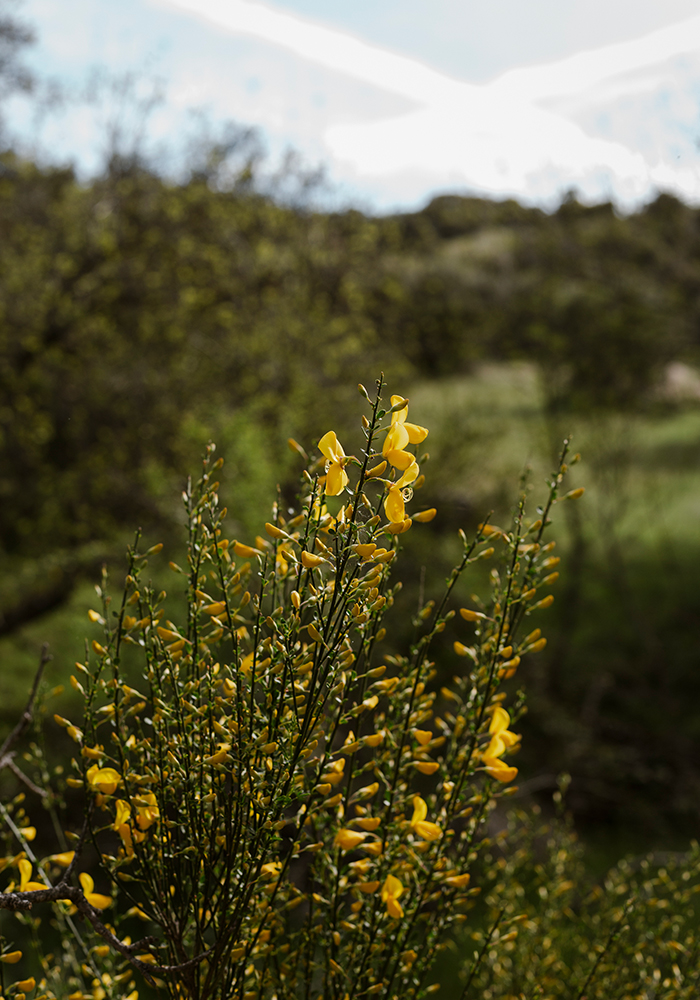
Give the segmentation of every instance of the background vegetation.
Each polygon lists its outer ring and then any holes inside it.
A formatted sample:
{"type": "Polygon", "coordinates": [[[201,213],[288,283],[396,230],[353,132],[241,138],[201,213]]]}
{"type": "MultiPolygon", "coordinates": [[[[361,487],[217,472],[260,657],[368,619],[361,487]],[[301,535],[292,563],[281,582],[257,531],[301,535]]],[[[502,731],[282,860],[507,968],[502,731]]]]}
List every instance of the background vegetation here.
{"type": "MultiPolygon", "coordinates": [[[[438,197],[420,212],[375,218],[355,210],[327,211],[288,190],[304,191],[305,178],[293,172],[271,192],[251,134],[235,129],[208,147],[177,181],[141,157],[115,152],[100,175],[85,184],[70,167],[29,161],[8,145],[0,159],[0,631],[2,721],[13,725],[43,638],[54,648],[51,682],[64,680],[81,649],[89,590],[104,563],[121,574],[125,544],[139,524],[150,542],[171,540],[180,517],[179,490],[209,437],[226,459],[222,490],[241,538],[251,542],[260,528],[260,504],[291,495],[298,467],[285,442],[290,435],[309,446],[332,424],[345,442],[357,381],[371,382],[380,369],[431,429],[430,496],[440,514],[420,537],[409,535],[401,613],[415,610],[423,588],[453,564],[455,528],[472,529],[489,511],[506,518],[525,460],[540,482],[564,433],[584,456],[575,485],[587,486],[587,500],[572,508],[561,545],[562,572],[547,648],[526,679],[530,700],[521,770],[524,792],[551,791],[562,769],[572,774],[569,802],[590,843],[635,836],[641,846],[672,845],[679,830],[696,828],[699,809],[697,623],[700,401],[700,212],[664,193],[631,217],[619,217],[611,205],[583,206],[571,194],[552,215],[519,204],[453,196],[438,197]]],[[[4,90],[32,84],[17,58],[28,33],[10,15],[0,22],[0,69],[4,90]]]]}

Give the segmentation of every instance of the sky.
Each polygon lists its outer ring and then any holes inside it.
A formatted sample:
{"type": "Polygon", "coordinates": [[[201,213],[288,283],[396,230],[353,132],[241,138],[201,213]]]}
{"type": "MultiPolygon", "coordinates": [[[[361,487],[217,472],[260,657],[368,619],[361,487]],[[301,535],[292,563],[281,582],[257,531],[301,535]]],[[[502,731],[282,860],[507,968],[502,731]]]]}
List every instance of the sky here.
{"type": "Polygon", "coordinates": [[[74,159],[84,175],[98,169],[111,133],[132,137],[140,128],[149,147],[165,155],[205,117],[213,129],[227,120],[258,127],[274,161],[293,148],[308,166],[324,166],[331,196],[377,212],[420,207],[437,194],[452,192],[518,200],[553,208],[570,189],[589,202],[613,199],[622,210],[633,208],[665,189],[700,204],[700,10],[696,0],[586,0],[322,0],[77,0],[25,0],[21,16],[34,26],[38,39],[26,61],[73,96],[63,110],[37,115],[23,100],[12,102],[9,125],[26,141],[55,159],[74,159]],[[139,112],[157,92],[161,100],[146,117],[139,112]]]}

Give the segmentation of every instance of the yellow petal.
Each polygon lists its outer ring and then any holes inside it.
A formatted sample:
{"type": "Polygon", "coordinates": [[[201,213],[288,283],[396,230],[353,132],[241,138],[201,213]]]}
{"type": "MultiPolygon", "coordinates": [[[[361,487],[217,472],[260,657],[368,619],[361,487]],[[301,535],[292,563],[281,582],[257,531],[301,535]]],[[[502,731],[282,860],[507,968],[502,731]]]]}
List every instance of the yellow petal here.
{"type": "Polygon", "coordinates": [[[382,843],[379,839],[371,842],[363,844],[361,849],[370,854],[379,857],[382,853],[382,843]]]}
{"type": "Polygon", "coordinates": [[[422,773],[428,775],[434,774],[439,769],[439,764],[435,762],[419,761],[421,762],[413,762],[413,766],[422,773]]]}
{"type": "Polygon", "coordinates": [[[462,874],[460,875],[447,877],[444,881],[446,885],[455,888],[462,888],[468,885],[470,881],[470,874],[462,874]]]}
{"type": "Polygon", "coordinates": [[[442,831],[438,825],[428,821],[422,820],[411,824],[415,833],[424,840],[429,841],[440,839],[442,836],[442,831]]]}
{"type": "Polygon", "coordinates": [[[409,437],[407,431],[402,423],[394,423],[389,430],[385,439],[382,450],[382,455],[386,458],[390,452],[403,451],[409,442],[409,437]]]}
{"type": "Polygon", "coordinates": [[[334,462],[339,463],[345,456],[344,451],[337,438],[335,432],[329,431],[320,439],[318,447],[322,454],[328,459],[334,462]]]}
{"type": "Polygon", "coordinates": [[[419,467],[414,458],[413,461],[408,465],[400,479],[397,481],[396,486],[400,488],[406,486],[415,481],[419,474],[419,467]]]}
{"type": "Polygon", "coordinates": [[[87,872],[83,872],[79,874],[79,881],[83,889],[83,891],[86,895],[92,892],[94,888],[94,881],[92,877],[87,872]]]}
{"type": "Polygon", "coordinates": [[[75,855],[75,851],[69,851],[51,855],[47,860],[53,861],[63,867],[68,867],[72,862],[75,855]]]}
{"type": "Polygon", "coordinates": [[[484,759],[489,758],[498,758],[506,751],[506,745],[500,734],[494,734],[489,744],[484,750],[482,755],[484,759]]]}
{"type": "Polygon", "coordinates": [[[358,544],[353,547],[355,552],[364,560],[366,560],[370,558],[377,548],[376,543],[364,543],[362,544],[358,544]]]}
{"type": "Polygon", "coordinates": [[[377,817],[369,817],[361,819],[355,821],[360,828],[367,831],[374,831],[381,825],[381,818],[377,817]]]}
{"type": "Polygon", "coordinates": [[[332,462],[327,472],[325,492],[328,496],[337,496],[343,491],[348,484],[349,478],[343,467],[339,464],[332,462]]]}
{"type": "Polygon", "coordinates": [[[326,562],[324,558],[314,553],[303,551],[301,554],[301,561],[303,566],[307,569],[313,569],[320,566],[326,562]]]}
{"type": "Polygon", "coordinates": [[[510,723],[510,717],[507,711],[499,705],[494,708],[489,730],[490,733],[499,733],[502,731],[507,729],[510,723]]]}
{"type": "Polygon", "coordinates": [[[112,905],[112,901],[111,897],[98,893],[86,893],[85,896],[88,902],[96,909],[102,910],[107,908],[112,905]]]}
{"type": "Polygon", "coordinates": [[[374,893],[378,889],[380,885],[380,881],[372,881],[368,882],[362,882],[357,885],[358,889],[365,894],[370,894],[374,893]]]}
{"type": "MultiPolygon", "coordinates": [[[[418,742],[420,744],[424,746],[430,742],[433,737],[433,733],[429,731],[414,729],[413,734],[418,742]]],[[[415,804],[415,797],[414,802],[415,804]]]]}
{"type": "MultiPolygon", "coordinates": [[[[20,875],[21,887],[30,880],[32,873],[32,864],[26,859],[21,859],[18,864],[20,875]]],[[[23,889],[19,890],[23,892],[23,889]]]]}
{"type": "Polygon", "coordinates": [[[484,620],[488,617],[481,612],[473,611],[472,609],[462,608],[460,610],[460,614],[464,620],[472,622],[484,620]]]}
{"type": "Polygon", "coordinates": [[[282,867],[282,862],[271,862],[262,865],[261,869],[261,873],[270,877],[278,875],[282,867]]]}
{"type": "Polygon", "coordinates": [[[392,425],[401,424],[405,422],[408,412],[408,401],[405,397],[397,395],[392,395],[391,400],[392,407],[402,403],[406,404],[401,409],[394,411],[391,415],[391,419],[392,425]]]}
{"type": "Polygon", "coordinates": [[[503,783],[507,783],[513,780],[518,773],[518,769],[514,767],[510,767],[497,758],[484,758],[485,770],[490,776],[503,783]]]}
{"type": "Polygon", "coordinates": [[[413,520],[417,521],[421,523],[425,523],[429,522],[433,520],[437,513],[437,508],[430,508],[428,509],[417,513],[412,515],[413,520]]]}
{"type": "Polygon", "coordinates": [[[389,488],[387,496],[384,501],[384,508],[386,515],[390,522],[397,524],[402,524],[405,518],[405,506],[402,494],[398,486],[394,485],[389,488]]]}
{"type": "Polygon", "coordinates": [[[425,819],[427,815],[427,805],[420,795],[416,795],[413,799],[414,812],[411,821],[411,828],[418,822],[425,819]]]}
{"type": "Polygon", "coordinates": [[[366,839],[367,833],[352,830],[345,828],[337,832],[334,841],[334,845],[345,851],[354,849],[366,839]]]}
{"type": "Polygon", "coordinates": [[[386,458],[389,463],[396,468],[403,470],[407,468],[412,462],[415,462],[415,457],[409,452],[397,449],[393,449],[386,452],[386,458]]]}
{"type": "Polygon", "coordinates": [[[23,952],[19,950],[16,950],[11,952],[6,953],[0,957],[0,962],[4,964],[15,964],[21,960],[23,952]]]}
{"type": "Polygon", "coordinates": [[[399,879],[392,875],[388,874],[382,888],[381,898],[384,903],[390,896],[397,899],[403,894],[404,890],[403,885],[399,879]]]}
{"type": "Polygon", "coordinates": [[[240,557],[245,558],[251,558],[256,555],[261,555],[260,550],[236,541],[233,541],[232,546],[235,554],[240,557]]]}
{"type": "Polygon", "coordinates": [[[93,789],[108,795],[113,794],[121,781],[121,777],[115,769],[110,767],[95,769],[95,765],[88,770],[87,774],[89,783],[93,789]]]}
{"type": "Polygon", "coordinates": [[[404,425],[407,431],[410,444],[416,444],[421,443],[427,436],[429,432],[428,429],[421,426],[410,423],[405,423],[404,425]]]}
{"type": "Polygon", "coordinates": [[[520,742],[521,738],[519,734],[516,734],[508,730],[505,730],[499,734],[500,739],[503,741],[506,747],[510,747],[515,745],[520,742]]]}

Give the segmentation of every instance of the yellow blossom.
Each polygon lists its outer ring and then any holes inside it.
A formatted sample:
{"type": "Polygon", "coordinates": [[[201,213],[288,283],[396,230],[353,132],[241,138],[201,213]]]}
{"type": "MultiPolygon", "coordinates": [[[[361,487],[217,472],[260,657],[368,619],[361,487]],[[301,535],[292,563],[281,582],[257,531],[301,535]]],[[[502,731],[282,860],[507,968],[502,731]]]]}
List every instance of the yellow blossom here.
{"type": "Polygon", "coordinates": [[[453,888],[464,888],[470,883],[470,874],[466,873],[459,875],[446,877],[444,880],[445,884],[453,888]]]}
{"type": "Polygon", "coordinates": [[[328,431],[319,442],[319,449],[326,459],[326,495],[335,496],[340,494],[348,484],[349,479],[344,467],[347,460],[345,453],[334,431],[328,431]]]}
{"type": "Polygon", "coordinates": [[[101,768],[96,764],[88,768],[87,775],[88,783],[93,790],[101,792],[107,795],[113,794],[121,781],[121,777],[115,769],[110,767],[101,768]]]}
{"type": "Polygon", "coordinates": [[[6,953],[0,956],[0,963],[7,964],[15,964],[21,960],[23,954],[21,950],[16,950],[11,952],[6,953]]]}
{"type": "Polygon", "coordinates": [[[395,483],[390,485],[384,503],[384,508],[387,518],[394,524],[402,523],[406,519],[405,510],[405,501],[403,490],[411,484],[417,477],[419,473],[419,467],[412,455],[411,460],[399,480],[395,483]]]}
{"type": "Polygon", "coordinates": [[[412,515],[413,520],[418,522],[425,523],[429,522],[433,520],[437,513],[437,508],[430,508],[423,511],[412,515]]]}
{"type": "Polygon", "coordinates": [[[47,860],[52,861],[66,868],[71,864],[75,855],[75,851],[68,851],[49,856],[47,860]]]}
{"type": "Polygon", "coordinates": [[[19,892],[41,891],[48,888],[47,884],[31,881],[32,869],[32,864],[26,859],[21,859],[18,864],[20,875],[20,885],[19,892]]]}
{"type": "Polygon", "coordinates": [[[371,881],[365,882],[358,883],[357,888],[359,891],[365,894],[373,894],[378,889],[380,885],[380,881],[371,881]]]}
{"type": "Polygon", "coordinates": [[[344,828],[339,830],[334,839],[334,845],[345,851],[351,850],[359,846],[367,837],[367,832],[360,832],[344,828]]]}
{"type": "Polygon", "coordinates": [[[261,874],[270,877],[277,877],[282,867],[282,862],[277,861],[275,862],[270,862],[262,865],[261,870],[261,874]]]}
{"type": "Polygon", "coordinates": [[[79,876],[79,880],[83,890],[87,902],[96,909],[105,909],[112,904],[112,899],[108,896],[94,892],[94,881],[88,873],[82,872],[79,876]]]}
{"type": "Polygon", "coordinates": [[[417,770],[426,775],[432,775],[439,769],[439,763],[432,761],[413,761],[412,764],[417,770]]]}
{"type": "Polygon", "coordinates": [[[414,812],[410,824],[410,828],[414,832],[422,839],[428,841],[436,840],[442,838],[442,831],[438,825],[432,822],[426,821],[427,811],[427,805],[420,795],[416,795],[413,799],[414,812]]]}
{"type": "Polygon", "coordinates": [[[520,736],[511,732],[507,728],[510,723],[510,717],[507,711],[500,706],[495,707],[489,728],[491,739],[490,743],[482,753],[482,758],[486,771],[490,776],[503,783],[507,783],[513,780],[519,772],[517,768],[509,766],[499,759],[506,750],[519,742],[520,736]]]}
{"type": "Polygon", "coordinates": [[[134,856],[133,841],[131,829],[129,822],[131,814],[131,806],[124,800],[118,799],[115,804],[116,810],[115,820],[112,827],[119,835],[123,843],[126,855],[130,858],[134,856]]]}
{"type": "Polygon", "coordinates": [[[381,893],[382,902],[386,903],[388,915],[393,918],[397,919],[403,916],[403,910],[397,899],[404,893],[404,887],[400,880],[389,873],[382,888],[381,893]]]}
{"type": "MultiPolygon", "coordinates": [[[[159,810],[156,797],[154,793],[140,795],[132,800],[136,810],[136,823],[143,832],[159,819],[159,810]]],[[[221,746],[227,746],[226,744],[221,746]]]]}
{"type": "MultiPolygon", "coordinates": [[[[423,427],[407,422],[408,405],[392,413],[391,425],[384,442],[382,450],[383,455],[395,468],[406,469],[410,462],[415,460],[404,450],[408,444],[419,444],[428,436],[428,430],[423,427]]],[[[403,397],[394,394],[391,398],[392,406],[401,403],[403,397]]]]}

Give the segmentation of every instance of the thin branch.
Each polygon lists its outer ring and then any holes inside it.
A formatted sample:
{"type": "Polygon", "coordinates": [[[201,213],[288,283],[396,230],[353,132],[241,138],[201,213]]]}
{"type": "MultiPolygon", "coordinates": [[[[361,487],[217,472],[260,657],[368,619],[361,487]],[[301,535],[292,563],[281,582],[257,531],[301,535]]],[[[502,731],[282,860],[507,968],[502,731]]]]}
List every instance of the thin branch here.
{"type": "Polygon", "coordinates": [[[23,713],[13,730],[8,736],[0,749],[0,760],[4,759],[9,750],[24,732],[33,719],[33,711],[39,685],[46,665],[52,658],[49,649],[48,643],[44,643],[42,647],[39,665],[28,701],[23,713]]]}
{"type": "Polygon", "coordinates": [[[155,939],[144,939],[133,944],[127,945],[114,935],[102,922],[100,912],[90,904],[81,889],[69,885],[62,880],[58,885],[41,890],[25,892],[0,893],[0,909],[19,910],[30,910],[34,902],[53,902],[66,900],[74,904],[78,911],[88,920],[99,935],[143,974],[149,985],[154,985],[153,974],[172,974],[184,971],[195,966],[211,953],[206,951],[178,965],[156,965],[144,962],[137,958],[134,953],[146,944],[153,944],[155,939]]]}
{"type": "Polygon", "coordinates": [[[7,766],[19,780],[23,782],[30,790],[42,798],[46,798],[47,792],[36,785],[17,767],[13,760],[14,755],[11,753],[0,759],[0,769],[7,766]]]}

